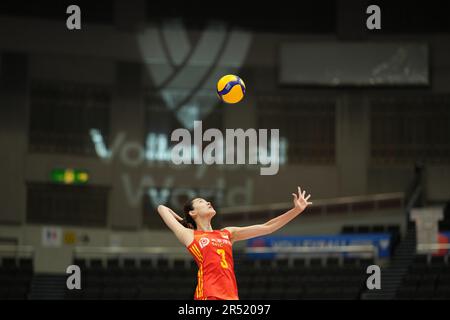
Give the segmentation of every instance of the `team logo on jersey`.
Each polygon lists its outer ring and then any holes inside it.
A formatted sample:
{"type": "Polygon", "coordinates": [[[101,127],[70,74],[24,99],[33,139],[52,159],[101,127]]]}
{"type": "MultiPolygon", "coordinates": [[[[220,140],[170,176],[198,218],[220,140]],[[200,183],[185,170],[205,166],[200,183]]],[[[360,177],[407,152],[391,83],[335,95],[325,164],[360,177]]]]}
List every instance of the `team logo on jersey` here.
{"type": "Polygon", "coordinates": [[[200,238],[199,243],[200,247],[203,248],[209,244],[210,240],[207,238],[200,238]]]}

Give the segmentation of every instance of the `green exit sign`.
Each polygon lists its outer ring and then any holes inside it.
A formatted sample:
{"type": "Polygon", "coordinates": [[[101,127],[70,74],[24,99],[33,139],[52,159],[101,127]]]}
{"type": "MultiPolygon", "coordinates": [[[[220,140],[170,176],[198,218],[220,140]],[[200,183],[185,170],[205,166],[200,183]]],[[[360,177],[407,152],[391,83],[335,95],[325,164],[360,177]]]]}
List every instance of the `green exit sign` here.
{"type": "Polygon", "coordinates": [[[89,180],[89,175],[87,171],[86,170],[74,169],[66,168],[68,169],[53,169],[51,173],[51,181],[56,183],[69,184],[84,184],[88,182],[89,180]]]}

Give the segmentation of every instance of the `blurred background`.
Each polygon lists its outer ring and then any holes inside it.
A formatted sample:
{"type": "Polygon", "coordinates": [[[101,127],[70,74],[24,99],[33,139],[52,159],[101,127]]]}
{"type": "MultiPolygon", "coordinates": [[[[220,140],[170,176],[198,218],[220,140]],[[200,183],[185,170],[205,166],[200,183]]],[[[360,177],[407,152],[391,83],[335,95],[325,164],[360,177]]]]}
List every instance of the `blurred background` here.
{"type": "Polygon", "coordinates": [[[233,255],[241,299],[450,299],[450,264],[448,254],[450,231],[450,36],[449,3],[445,1],[411,2],[394,1],[320,0],[287,5],[223,7],[217,3],[193,6],[191,2],[156,4],[152,1],[99,0],[95,1],[0,2],[0,165],[2,169],[0,191],[0,299],[194,299],[197,266],[163,223],[155,208],[162,203],[181,214],[183,202],[195,195],[210,200],[218,211],[213,227],[240,226],[264,222],[290,208],[292,195],[298,185],[311,193],[314,205],[273,236],[235,244],[233,255]],[[177,128],[193,129],[194,120],[201,120],[204,128],[280,129],[280,169],[276,175],[260,176],[260,165],[173,165],[170,160],[171,134],[177,128]],[[222,104],[216,96],[216,82],[223,74],[238,74],[246,84],[245,100],[235,105],[222,104]],[[381,290],[368,290],[366,266],[376,264],[381,267],[381,290]],[[81,290],[66,289],[67,267],[74,264],[81,268],[81,290]],[[376,4],[381,9],[381,29],[368,30],[366,7],[376,4]],[[69,4],[80,7],[81,29],[67,29],[72,22],[69,4]]]}

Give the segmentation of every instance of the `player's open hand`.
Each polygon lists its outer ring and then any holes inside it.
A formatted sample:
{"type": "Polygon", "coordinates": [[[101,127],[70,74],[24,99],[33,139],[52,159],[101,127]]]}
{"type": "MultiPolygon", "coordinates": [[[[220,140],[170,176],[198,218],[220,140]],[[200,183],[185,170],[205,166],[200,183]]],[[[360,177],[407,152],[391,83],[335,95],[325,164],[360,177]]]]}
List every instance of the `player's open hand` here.
{"type": "Polygon", "coordinates": [[[302,193],[302,191],[300,187],[298,187],[298,195],[295,193],[291,194],[294,196],[293,202],[294,204],[294,208],[301,212],[309,205],[310,205],[313,203],[308,201],[311,196],[309,193],[305,198],[305,195],[306,193],[304,189],[302,193]]]}

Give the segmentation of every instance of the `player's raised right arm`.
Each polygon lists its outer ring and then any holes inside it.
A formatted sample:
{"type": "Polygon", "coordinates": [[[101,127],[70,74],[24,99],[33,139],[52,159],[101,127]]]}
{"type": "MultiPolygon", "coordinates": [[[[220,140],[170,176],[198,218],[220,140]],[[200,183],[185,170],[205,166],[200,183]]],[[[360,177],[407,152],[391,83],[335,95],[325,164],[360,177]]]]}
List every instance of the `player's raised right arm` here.
{"type": "Polygon", "coordinates": [[[180,242],[186,246],[190,245],[194,238],[194,230],[184,227],[177,219],[178,218],[182,219],[178,215],[174,214],[171,209],[163,205],[159,205],[157,209],[161,217],[165,223],[173,232],[180,242]]]}

